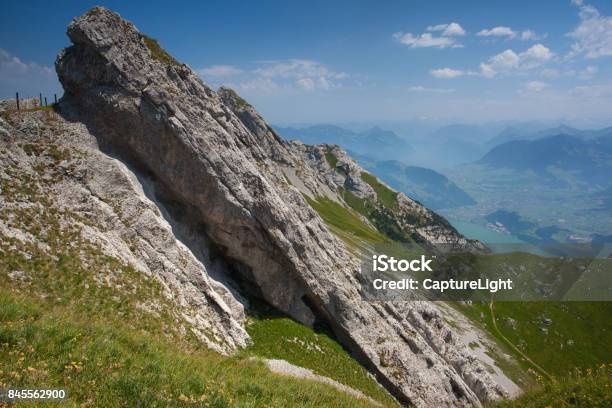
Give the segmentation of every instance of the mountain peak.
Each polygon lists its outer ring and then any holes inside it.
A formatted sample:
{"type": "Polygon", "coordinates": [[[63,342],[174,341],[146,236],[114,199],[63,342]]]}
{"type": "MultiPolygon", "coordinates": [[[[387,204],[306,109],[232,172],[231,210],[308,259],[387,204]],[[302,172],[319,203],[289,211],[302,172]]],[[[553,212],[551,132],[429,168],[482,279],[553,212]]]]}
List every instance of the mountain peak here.
{"type": "Polygon", "coordinates": [[[338,148],[290,144],[280,138],[253,106],[228,87],[213,91],[187,66],[179,64],[155,42],[111,10],[96,8],[70,23],[68,33],[73,44],[58,55],[56,68],[65,93],[58,108],[63,112],[74,113],[105,149],[109,149],[121,159],[146,172],[184,219],[202,231],[201,240],[214,248],[215,253],[235,270],[236,285],[306,325],[324,320],[354,353],[363,357],[371,369],[399,399],[421,406],[461,406],[499,398],[505,392],[472,358],[465,346],[452,346],[443,339],[447,329],[443,318],[434,308],[417,302],[379,309],[365,299],[358,279],[360,262],[315,209],[320,200],[347,214],[370,231],[375,226],[350,208],[339,192],[351,189],[359,198],[370,199],[382,226],[398,225],[400,237],[418,237],[426,243],[449,243],[482,250],[482,245],[465,239],[442,218],[404,195],[394,191],[363,170],[338,148]],[[408,346],[396,327],[412,324],[396,316],[408,316],[411,312],[438,316],[419,324],[432,326],[413,339],[414,345],[408,346]],[[393,354],[394,364],[381,363],[379,355],[393,354]],[[470,381],[465,380],[466,370],[470,372],[470,381]]]}

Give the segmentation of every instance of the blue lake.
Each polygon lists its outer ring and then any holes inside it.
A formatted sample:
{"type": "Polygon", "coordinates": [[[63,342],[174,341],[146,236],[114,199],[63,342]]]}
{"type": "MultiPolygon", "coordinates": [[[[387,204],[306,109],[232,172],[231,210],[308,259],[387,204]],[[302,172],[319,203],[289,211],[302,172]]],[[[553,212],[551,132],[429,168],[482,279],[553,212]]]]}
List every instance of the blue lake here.
{"type": "Polygon", "coordinates": [[[470,222],[448,219],[452,226],[456,228],[461,234],[470,239],[477,240],[485,244],[495,253],[522,252],[526,252],[541,255],[547,254],[536,246],[521,240],[515,236],[501,233],[481,225],[470,222]]]}

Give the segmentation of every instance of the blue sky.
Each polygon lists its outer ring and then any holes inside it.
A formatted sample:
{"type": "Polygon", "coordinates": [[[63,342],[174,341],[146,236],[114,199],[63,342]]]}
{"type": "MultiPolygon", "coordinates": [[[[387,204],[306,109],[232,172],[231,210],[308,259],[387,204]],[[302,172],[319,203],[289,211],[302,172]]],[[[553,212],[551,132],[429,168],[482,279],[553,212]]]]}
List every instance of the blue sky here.
{"type": "Polygon", "coordinates": [[[188,64],[214,87],[224,84],[232,86],[274,123],[409,120],[416,118],[466,122],[481,122],[499,120],[549,120],[612,125],[612,2],[599,0],[511,1],[242,1],[149,2],[144,3],[119,1],[75,2],[24,1],[3,3],[0,21],[0,97],[13,97],[16,90],[26,95],[62,93],[54,75],[53,62],[58,51],[69,43],[64,31],[70,20],[98,3],[117,11],[144,32],[154,37],[179,60],[188,64]]]}

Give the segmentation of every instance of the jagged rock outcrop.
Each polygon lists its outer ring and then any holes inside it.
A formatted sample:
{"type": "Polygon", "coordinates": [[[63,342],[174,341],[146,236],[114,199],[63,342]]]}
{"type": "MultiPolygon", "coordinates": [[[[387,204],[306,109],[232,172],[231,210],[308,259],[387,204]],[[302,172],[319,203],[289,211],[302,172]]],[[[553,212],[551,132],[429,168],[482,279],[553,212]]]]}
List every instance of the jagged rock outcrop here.
{"type": "MultiPolygon", "coordinates": [[[[322,169],[324,161],[307,158],[302,148],[282,140],[247,103],[228,90],[214,91],[205,85],[189,67],[178,63],[164,52],[159,46],[114,12],[98,7],[70,23],[68,34],[73,44],[58,55],[56,68],[65,92],[59,110],[82,121],[106,151],[113,151],[122,159],[147,172],[169,202],[176,203],[185,221],[206,236],[202,245],[212,245],[243,282],[271,304],[308,325],[318,319],[325,320],[341,340],[379,379],[400,400],[419,406],[469,406],[497,398],[505,393],[463,346],[451,342],[450,330],[432,305],[416,302],[399,305],[368,303],[360,292],[359,263],[304,199],[301,191],[286,180],[286,170],[293,169],[296,177],[313,195],[335,195],[340,184],[365,197],[372,194],[371,187],[359,183],[361,177],[352,177],[350,167],[342,180],[336,169],[322,169]]],[[[453,235],[428,228],[437,225],[428,211],[402,195],[397,204],[407,213],[421,212],[426,220],[410,231],[434,242],[434,236],[453,235]]],[[[337,153],[340,165],[352,163],[337,153]]],[[[452,239],[457,242],[462,239],[455,231],[452,239]]]]}

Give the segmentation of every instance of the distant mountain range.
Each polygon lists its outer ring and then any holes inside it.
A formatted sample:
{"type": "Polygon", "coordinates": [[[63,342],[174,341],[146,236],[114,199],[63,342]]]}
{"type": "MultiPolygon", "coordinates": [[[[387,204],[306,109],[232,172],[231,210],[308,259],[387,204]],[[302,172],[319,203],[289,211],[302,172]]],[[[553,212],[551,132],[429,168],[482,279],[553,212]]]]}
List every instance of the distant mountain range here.
{"type": "Polygon", "coordinates": [[[437,210],[475,204],[476,202],[464,191],[445,176],[431,169],[415,166],[411,166],[396,160],[376,161],[369,157],[351,152],[352,156],[365,168],[380,178],[393,188],[420,202],[430,208],[437,210]]]}
{"type": "MultiPolygon", "coordinates": [[[[591,184],[601,183],[606,184],[612,183],[612,132],[602,136],[586,139],[582,137],[564,134],[562,135],[550,136],[535,140],[520,140],[504,143],[493,148],[477,162],[494,168],[508,168],[521,171],[530,170],[540,174],[556,174],[558,178],[565,178],[560,172],[571,172],[570,177],[575,177],[591,184]]],[[[592,132],[591,135],[599,133],[592,132]]]]}
{"type": "Polygon", "coordinates": [[[299,140],[306,144],[336,144],[346,149],[378,159],[401,159],[414,152],[414,148],[405,140],[392,131],[383,129],[377,126],[361,132],[356,132],[333,125],[315,125],[303,128],[287,127],[275,127],[275,130],[286,139],[294,139],[299,140]]]}
{"type": "Polygon", "coordinates": [[[320,124],[303,127],[287,127],[275,126],[275,130],[286,139],[296,139],[308,144],[318,144],[322,143],[335,144],[356,153],[366,155],[377,160],[396,160],[413,165],[441,170],[461,164],[475,162],[487,154],[496,147],[512,141],[533,141],[561,135],[571,136],[584,140],[593,140],[598,138],[612,136],[612,127],[583,130],[562,124],[554,127],[547,127],[541,122],[526,122],[509,125],[499,124],[453,124],[440,127],[434,130],[421,129],[422,133],[390,125],[392,129],[374,126],[364,131],[354,131],[341,126],[326,124],[320,124]]]}
{"type": "Polygon", "coordinates": [[[601,138],[612,137],[612,127],[590,130],[583,130],[564,125],[547,128],[528,123],[509,126],[504,128],[496,134],[493,128],[479,125],[457,124],[442,127],[430,133],[426,136],[412,142],[419,156],[426,157],[430,163],[426,167],[443,168],[476,161],[484,155],[488,154],[490,150],[509,142],[520,141],[534,141],[560,135],[571,136],[584,141],[601,138]]]}
{"type": "Polygon", "coordinates": [[[593,130],[581,130],[565,125],[561,125],[556,127],[541,130],[532,132],[526,132],[525,130],[511,126],[506,128],[495,137],[489,140],[484,145],[491,148],[510,141],[521,140],[535,140],[558,135],[565,135],[574,136],[583,139],[591,139],[604,136],[612,135],[612,127],[593,130]]]}

